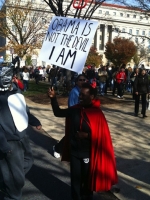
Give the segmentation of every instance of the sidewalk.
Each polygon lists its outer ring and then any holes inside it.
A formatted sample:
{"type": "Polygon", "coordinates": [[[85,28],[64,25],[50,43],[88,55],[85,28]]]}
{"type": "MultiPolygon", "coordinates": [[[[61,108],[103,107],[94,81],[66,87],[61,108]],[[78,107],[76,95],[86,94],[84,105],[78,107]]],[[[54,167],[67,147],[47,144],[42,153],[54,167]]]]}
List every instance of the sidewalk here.
{"type": "Polygon", "coordinates": [[[149,128],[150,120],[150,111],[147,111],[148,118],[144,119],[139,114],[139,117],[134,117],[134,102],[129,98],[129,105],[126,105],[126,100],[129,95],[125,96],[124,106],[119,105],[114,107],[114,105],[105,107],[102,108],[108,121],[113,141],[116,156],[118,173],[119,179],[119,186],[121,190],[119,194],[114,194],[121,200],[146,200],[150,199],[150,140],[149,142],[150,134],[149,128]]]}
{"type": "MultiPolygon", "coordinates": [[[[121,190],[120,193],[115,193],[116,197],[121,200],[150,200],[150,140],[149,142],[150,134],[149,128],[150,120],[150,111],[147,111],[148,118],[134,117],[133,113],[134,107],[134,103],[131,98],[127,99],[123,100],[124,104],[123,105],[119,104],[103,105],[101,107],[105,115],[109,125],[113,142],[116,157],[117,165],[119,180],[118,184],[121,190]],[[130,101],[129,105],[126,105],[126,101],[130,101]]],[[[53,114],[51,106],[37,104],[33,102],[28,99],[26,99],[28,105],[32,114],[39,118],[43,126],[44,132],[54,139],[59,140],[64,136],[64,123],[65,119],[61,118],[56,118],[53,114]]],[[[110,94],[105,98],[114,98],[110,94]]],[[[122,101],[120,98],[118,101],[122,101]]],[[[108,200],[112,199],[110,198],[108,197],[108,200]]]]}

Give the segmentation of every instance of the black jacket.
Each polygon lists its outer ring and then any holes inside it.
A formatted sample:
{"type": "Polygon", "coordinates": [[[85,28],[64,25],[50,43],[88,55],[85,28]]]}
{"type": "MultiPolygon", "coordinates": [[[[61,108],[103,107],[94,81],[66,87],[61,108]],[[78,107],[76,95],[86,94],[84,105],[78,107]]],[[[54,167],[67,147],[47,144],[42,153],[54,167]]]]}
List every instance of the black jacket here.
{"type": "MultiPolygon", "coordinates": [[[[90,137],[85,139],[78,139],[76,136],[77,131],[83,130],[81,131],[91,134],[90,131],[91,131],[89,126],[87,122],[88,120],[86,115],[83,116],[83,120],[81,124],[81,108],[77,108],[71,107],[64,109],[59,108],[59,106],[56,98],[51,98],[51,102],[53,111],[55,116],[58,117],[68,117],[70,120],[70,129],[69,131],[70,135],[71,153],[73,155],[77,157],[84,158],[89,158],[90,152],[90,143],[91,145],[90,137]]],[[[85,107],[84,109],[86,109],[85,107]]]]}
{"type": "Polygon", "coordinates": [[[149,83],[148,76],[146,73],[144,76],[140,74],[141,75],[139,75],[135,78],[134,85],[135,92],[139,92],[137,93],[141,94],[149,93],[149,83]]]}

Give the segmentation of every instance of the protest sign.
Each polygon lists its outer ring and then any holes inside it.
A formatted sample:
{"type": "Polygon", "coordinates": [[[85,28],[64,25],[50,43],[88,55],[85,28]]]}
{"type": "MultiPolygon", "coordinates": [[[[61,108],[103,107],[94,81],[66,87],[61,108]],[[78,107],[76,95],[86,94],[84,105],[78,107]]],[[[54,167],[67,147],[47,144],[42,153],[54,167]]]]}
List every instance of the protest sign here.
{"type": "Polygon", "coordinates": [[[53,17],[45,37],[39,56],[40,60],[44,61],[57,66],[79,73],[81,73],[86,61],[87,56],[96,30],[98,25],[98,21],[85,20],[72,18],[60,17],[56,16],[54,17],[53,17]]]}

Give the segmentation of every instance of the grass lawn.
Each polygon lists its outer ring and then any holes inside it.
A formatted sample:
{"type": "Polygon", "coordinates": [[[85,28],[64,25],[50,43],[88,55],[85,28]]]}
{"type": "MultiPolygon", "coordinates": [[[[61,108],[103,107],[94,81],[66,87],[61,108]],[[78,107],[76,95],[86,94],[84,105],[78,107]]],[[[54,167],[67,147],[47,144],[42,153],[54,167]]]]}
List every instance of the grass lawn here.
{"type": "Polygon", "coordinates": [[[37,96],[38,98],[38,94],[40,97],[43,93],[43,95],[47,93],[48,91],[49,86],[48,82],[45,82],[45,83],[41,81],[40,81],[38,85],[37,83],[36,85],[35,80],[30,80],[29,83],[29,89],[25,92],[23,92],[24,96],[26,97],[33,96],[37,96]]]}
{"type": "MultiPolygon", "coordinates": [[[[48,91],[49,86],[50,86],[48,82],[44,82],[40,81],[38,85],[37,83],[36,85],[35,80],[31,80],[30,82],[29,80],[29,89],[25,92],[23,92],[23,95],[27,98],[34,102],[39,104],[48,105],[50,104],[50,100],[47,93],[48,91]]],[[[58,96],[57,101],[58,99],[59,105],[61,105],[66,106],[68,102],[68,95],[67,97],[62,96],[58,96]]]]}

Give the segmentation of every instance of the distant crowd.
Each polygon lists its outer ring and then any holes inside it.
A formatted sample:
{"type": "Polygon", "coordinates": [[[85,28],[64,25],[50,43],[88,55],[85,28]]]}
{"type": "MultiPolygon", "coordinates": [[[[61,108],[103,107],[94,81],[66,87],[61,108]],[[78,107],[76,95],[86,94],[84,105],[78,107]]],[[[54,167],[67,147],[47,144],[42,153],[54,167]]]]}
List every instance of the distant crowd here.
{"type": "MultiPolygon", "coordinates": [[[[108,90],[112,91],[112,95],[117,96],[117,98],[123,98],[124,92],[125,91],[132,94],[134,99],[134,86],[133,88],[135,78],[138,74],[140,70],[144,68],[143,64],[140,68],[134,67],[133,69],[129,66],[122,65],[120,68],[108,65],[102,66],[104,65],[100,65],[99,69],[92,65],[88,65],[90,66],[85,66],[82,72],[82,74],[86,76],[87,80],[92,83],[93,82],[95,82],[98,90],[98,94],[103,96],[107,94],[107,90],[108,90]]],[[[66,70],[66,69],[48,65],[47,67],[32,67],[28,68],[24,66],[21,70],[20,72],[20,76],[23,81],[25,85],[25,92],[28,88],[28,81],[31,79],[35,79],[37,85],[40,81],[48,81],[51,85],[55,86],[55,90],[56,88],[58,95],[61,91],[65,92],[69,92],[74,87],[76,83],[76,79],[78,75],[77,73],[72,71],[66,70]]],[[[149,70],[146,70],[146,72],[149,76],[149,70]]]]}

